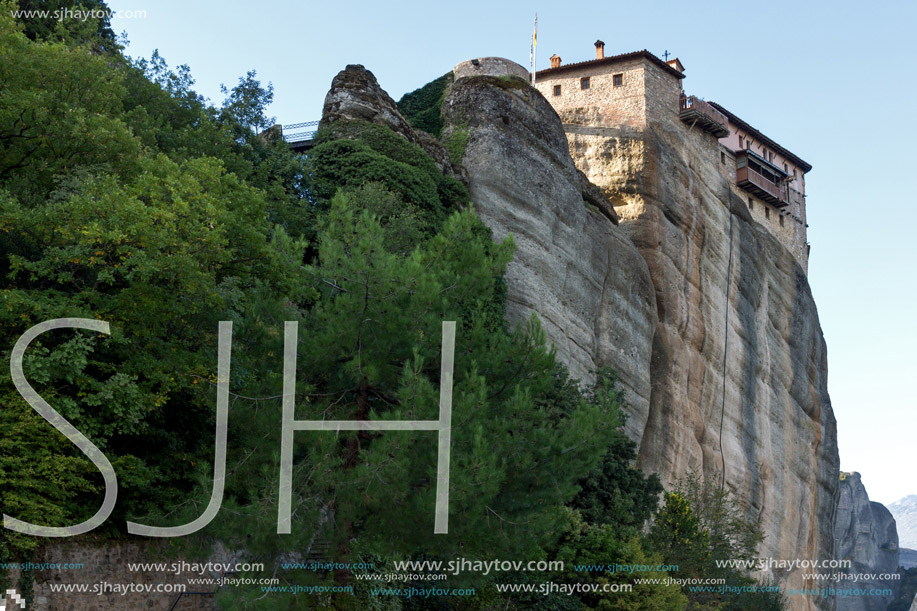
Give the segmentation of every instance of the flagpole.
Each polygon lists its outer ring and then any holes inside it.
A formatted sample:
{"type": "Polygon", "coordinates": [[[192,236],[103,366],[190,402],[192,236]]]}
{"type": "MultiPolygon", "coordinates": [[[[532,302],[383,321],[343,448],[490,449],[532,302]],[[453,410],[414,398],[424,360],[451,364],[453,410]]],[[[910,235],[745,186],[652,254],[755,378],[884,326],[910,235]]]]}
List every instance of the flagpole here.
{"type": "Polygon", "coordinates": [[[537,57],[537,11],[535,15],[533,35],[532,51],[531,55],[532,63],[531,67],[532,71],[531,83],[533,87],[535,84],[536,61],[537,57]]]}

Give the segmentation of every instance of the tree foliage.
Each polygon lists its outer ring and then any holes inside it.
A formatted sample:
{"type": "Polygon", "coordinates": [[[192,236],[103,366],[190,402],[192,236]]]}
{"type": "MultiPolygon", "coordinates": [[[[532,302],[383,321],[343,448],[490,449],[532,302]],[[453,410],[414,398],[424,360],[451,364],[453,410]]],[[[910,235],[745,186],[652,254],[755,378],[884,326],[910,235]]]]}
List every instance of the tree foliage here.
{"type": "MultiPolygon", "coordinates": [[[[99,54],[91,38],[84,40],[28,39],[5,3],[0,15],[0,209],[0,343],[6,361],[17,338],[34,324],[58,317],[97,318],[111,323],[111,337],[80,331],[58,331],[38,337],[27,354],[24,372],[42,396],[108,454],[120,478],[119,502],[109,530],[126,518],[164,512],[192,489],[212,454],[213,394],[207,382],[213,378],[217,321],[239,319],[262,300],[299,299],[305,291],[298,274],[305,247],[271,218],[290,211],[297,200],[288,187],[296,160],[288,150],[259,143],[241,145],[231,138],[235,124],[207,107],[195,92],[187,69],[172,74],[156,53],[149,64],[99,54]],[[262,164],[285,169],[265,173],[262,164]]],[[[17,395],[6,367],[0,374],[3,437],[0,470],[4,511],[20,519],[46,525],[69,525],[89,517],[101,503],[101,477],[81,453],[46,423],[17,395]]],[[[16,555],[31,548],[37,541],[5,531],[6,547],[16,555]]]]}
{"type": "Polygon", "coordinates": [[[60,42],[71,44],[88,44],[96,52],[116,54],[121,48],[110,25],[111,11],[103,0],[19,0],[18,7],[22,12],[19,20],[23,27],[23,32],[30,40],[60,42]]]}
{"type": "Polygon", "coordinates": [[[900,583],[896,597],[888,606],[887,611],[909,611],[917,593],[917,567],[905,568],[899,566],[898,573],[900,576],[900,583]]]}
{"type": "Polygon", "coordinates": [[[729,491],[716,486],[693,472],[675,482],[672,492],[666,493],[664,506],[657,514],[648,536],[649,548],[663,556],[666,563],[679,565],[679,577],[723,580],[726,586],[743,589],[742,593],[709,591],[687,586],[683,590],[689,601],[689,610],[726,609],[736,611],[779,611],[787,607],[787,602],[779,591],[769,589],[773,584],[756,581],[747,570],[728,563],[755,560],[758,546],[763,540],[763,535],[755,522],[747,518],[740,503],[729,491]]]}
{"type": "Polygon", "coordinates": [[[453,73],[451,71],[419,88],[404,95],[397,103],[399,110],[409,121],[413,128],[425,131],[439,138],[443,128],[443,121],[441,113],[442,104],[446,94],[454,79],[453,73]]]}
{"type": "MultiPolygon", "coordinates": [[[[598,525],[607,525],[616,531],[637,534],[655,511],[662,486],[656,474],[646,475],[634,467],[636,456],[636,445],[624,434],[621,421],[614,442],[608,445],[600,466],[580,481],[581,489],[571,506],[578,509],[587,523],[598,525]]],[[[618,403],[623,405],[624,397],[617,385],[617,380],[613,372],[605,371],[599,377],[599,383],[603,385],[604,392],[613,393],[618,403]]]]}
{"type": "Polygon", "coordinates": [[[307,169],[309,190],[318,203],[330,201],[337,189],[357,187],[369,182],[377,182],[420,211],[432,227],[438,227],[450,211],[463,209],[469,202],[467,190],[461,182],[443,174],[431,157],[420,148],[385,126],[356,120],[336,123],[319,130],[314,147],[310,153],[307,169]]]}

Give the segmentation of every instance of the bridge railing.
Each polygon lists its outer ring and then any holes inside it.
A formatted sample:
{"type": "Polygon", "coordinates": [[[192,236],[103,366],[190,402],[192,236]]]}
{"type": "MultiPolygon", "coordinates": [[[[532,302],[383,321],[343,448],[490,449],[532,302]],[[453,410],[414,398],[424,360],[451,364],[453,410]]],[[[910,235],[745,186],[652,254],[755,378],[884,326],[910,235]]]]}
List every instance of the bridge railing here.
{"type": "Polygon", "coordinates": [[[282,125],[283,140],[290,143],[313,140],[318,130],[294,131],[291,130],[303,130],[303,128],[316,127],[319,125],[319,120],[284,125],[282,125]],[[293,133],[287,133],[289,129],[293,133]]]}

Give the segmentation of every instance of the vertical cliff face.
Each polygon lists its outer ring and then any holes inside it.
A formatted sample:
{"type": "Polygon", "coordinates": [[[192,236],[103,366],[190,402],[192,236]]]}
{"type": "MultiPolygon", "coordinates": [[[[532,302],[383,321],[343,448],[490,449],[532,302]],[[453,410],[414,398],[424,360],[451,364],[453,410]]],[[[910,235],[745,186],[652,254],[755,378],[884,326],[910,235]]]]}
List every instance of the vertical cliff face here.
{"type": "MultiPolygon", "coordinates": [[[[832,558],[838,467],[835,422],[827,392],[826,350],[806,276],[791,254],[751,218],[737,194],[731,191],[714,139],[676,121],[636,130],[565,125],[543,97],[525,86],[508,86],[509,80],[477,77],[457,80],[445,102],[446,130],[468,130],[469,139],[462,162],[467,169],[472,198],[483,219],[499,233],[514,232],[520,247],[507,279],[513,313],[539,312],[561,354],[577,372],[586,363],[615,368],[623,376],[630,403],[629,433],[640,445],[640,465],[669,483],[692,470],[734,492],[767,537],[758,554],[783,560],[832,558]],[[574,175],[558,145],[559,130],[563,129],[574,164],[605,192],[621,220],[617,227],[605,222],[576,197],[574,187],[561,197],[556,177],[574,175]],[[645,289],[648,270],[651,296],[645,289]]],[[[789,587],[803,587],[802,569],[773,576],[789,587]]],[[[794,608],[830,608],[832,601],[795,597],[794,608]]]]}
{"type": "MultiPolygon", "coordinates": [[[[506,275],[509,318],[518,322],[537,312],[550,339],[574,374],[588,381],[592,369],[610,366],[620,374],[629,404],[628,434],[639,444],[641,467],[660,474],[667,484],[693,470],[732,491],[767,536],[758,555],[783,560],[833,558],[838,462],[835,422],[827,392],[826,350],[806,276],[791,254],[753,220],[731,188],[714,139],[674,121],[635,130],[565,125],[541,94],[511,75],[480,74],[456,80],[443,102],[444,139],[459,156],[476,210],[498,238],[512,232],[518,249],[506,275]]],[[[365,75],[354,67],[360,78],[336,77],[340,91],[331,91],[325,114],[348,116],[350,100],[365,117],[399,127],[409,139],[418,137],[386,112],[365,114],[369,97],[389,105],[371,86],[360,89],[365,75]]],[[[795,609],[833,608],[831,600],[794,597],[790,602],[795,609]]],[[[773,575],[788,587],[804,587],[802,569],[773,575]]]]}
{"type": "Polygon", "coordinates": [[[505,275],[508,291],[508,316],[514,323],[537,313],[549,338],[574,376],[588,382],[592,377],[590,371],[610,365],[619,372],[632,409],[626,427],[636,439],[646,425],[651,389],[647,373],[657,319],[653,287],[647,264],[618,226],[610,204],[574,165],[567,150],[566,137],[554,111],[542,96],[520,79],[485,76],[457,79],[445,100],[443,109],[446,125],[443,138],[467,137],[462,163],[468,172],[470,194],[477,213],[499,238],[512,232],[517,249],[505,275]]]}
{"type": "MultiPolygon", "coordinates": [[[[838,559],[851,561],[851,567],[845,570],[848,575],[864,574],[879,575],[896,573],[898,566],[898,538],[895,519],[887,508],[879,503],[870,501],[859,472],[842,474],[835,530],[838,559]]],[[[837,598],[837,611],[884,611],[895,596],[862,596],[837,598]]],[[[839,581],[837,588],[874,589],[895,589],[900,582],[894,580],[874,578],[839,581]]]]}
{"type": "MultiPolygon", "coordinates": [[[[640,446],[640,464],[669,481],[694,468],[724,484],[743,500],[767,537],[760,555],[784,559],[833,557],[833,518],[839,463],[836,442],[836,426],[827,391],[826,350],[806,276],[791,254],[749,216],[745,205],[731,189],[713,137],[683,125],[673,116],[672,123],[657,123],[641,131],[566,126],[572,156],[579,167],[611,197],[622,220],[621,225],[647,262],[654,284],[658,318],[649,373],[653,390],[640,446]]],[[[778,576],[790,585],[803,586],[801,573],[778,576]]]]}
{"type": "Polygon", "coordinates": [[[717,480],[725,474],[725,484],[746,502],[767,536],[762,554],[783,558],[831,558],[833,543],[833,514],[839,465],[835,422],[827,391],[826,350],[806,276],[790,253],[750,217],[744,203],[731,189],[713,137],[689,128],[673,117],[672,123],[658,123],[640,131],[566,126],[573,160],[615,203],[622,227],[645,258],[654,282],[658,321],[649,373],[653,387],[646,427],[640,440],[640,462],[645,468],[658,472],[668,481],[694,468],[717,480]]]}

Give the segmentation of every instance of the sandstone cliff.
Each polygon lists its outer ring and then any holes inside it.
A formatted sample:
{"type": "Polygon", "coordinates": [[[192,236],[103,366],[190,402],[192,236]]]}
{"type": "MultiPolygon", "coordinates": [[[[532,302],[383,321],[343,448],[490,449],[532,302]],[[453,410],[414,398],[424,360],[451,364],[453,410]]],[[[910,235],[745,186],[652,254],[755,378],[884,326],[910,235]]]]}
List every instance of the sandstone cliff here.
{"type": "MultiPolygon", "coordinates": [[[[847,574],[870,574],[877,575],[896,573],[899,563],[898,538],[895,521],[888,509],[880,503],[870,501],[859,472],[842,474],[835,530],[838,559],[851,560],[852,566],[846,570],[847,574]]],[[[837,599],[837,611],[884,611],[895,596],[858,596],[837,599]]],[[[887,579],[845,580],[838,582],[837,588],[874,589],[895,589],[899,582],[887,579]]]]}
{"type": "MultiPolygon", "coordinates": [[[[724,484],[746,502],[749,515],[757,519],[767,537],[759,555],[784,559],[833,557],[833,520],[839,463],[835,421],[827,391],[826,349],[806,275],[790,253],[752,219],[730,185],[714,137],[686,126],[673,114],[671,121],[652,124],[643,130],[592,128],[576,124],[577,116],[563,117],[572,159],[614,201],[623,229],[645,259],[653,279],[658,317],[651,360],[646,369],[652,388],[645,428],[640,438],[640,465],[659,474],[668,482],[693,468],[724,484]]],[[[802,587],[801,569],[790,575],[776,575],[786,585],[802,587]]],[[[830,601],[796,599],[793,607],[830,606],[830,601]]]]}
{"type": "MultiPolygon", "coordinates": [[[[826,350],[806,276],[791,254],[751,219],[721,169],[716,140],[677,121],[640,130],[593,128],[563,123],[545,99],[531,88],[491,77],[457,79],[444,103],[447,130],[470,130],[462,163],[467,169],[472,197],[482,218],[500,234],[513,231],[521,245],[507,280],[515,317],[537,310],[561,355],[577,374],[593,366],[609,366],[622,373],[631,406],[628,431],[640,445],[640,465],[669,483],[693,469],[726,486],[742,500],[767,537],[759,555],[787,560],[832,558],[838,467],[835,421],[827,391],[826,350]],[[563,129],[574,164],[602,189],[620,216],[620,226],[605,223],[572,193],[558,189],[558,176],[573,177],[560,135],[563,129]]],[[[831,601],[796,597],[793,608],[831,608],[831,601]]],[[[787,586],[803,587],[802,570],[774,576],[787,586]]]]}
{"type": "Polygon", "coordinates": [[[535,312],[573,375],[589,382],[595,369],[609,365],[618,371],[633,408],[626,426],[632,437],[638,438],[645,426],[651,392],[648,370],[657,318],[653,286],[646,263],[615,222],[614,214],[604,214],[594,201],[609,210],[610,206],[575,166],[567,150],[563,129],[547,101],[523,81],[483,75],[457,80],[444,102],[445,140],[464,130],[469,136],[462,162],[468,173],[470,194],[477,214],[493,229],[496,239],[512,232],[518,249],[506,272],[509,320],[522,321],[535,312]]]}
{"type": "MultiPolygon", "coordinates": [[[[628,434],[639,443],[641,467],[659,473],[666,484],[694,469],[734,492],[767,536],[759,555],[784,560],[833,558],[838,462],[835,422],[827,392],[826,350],[806,276],[791,254],[751,219],[720,169],[716,141],[676,121],[638,131],[601,129],[564,124],[547,101],[521,79],[500,75],[496,72],[457,79],[444,99],[445,139],[463,143],[462,166],[476,210],[498,238],[512,232],[518,245],[515,257],[507,271],[508,315],[515,322],[538,312],[548,336],[574,374],[588,381],[590,370],[609,366],[620,373],[629,404],[628,434]]],[[[371,87],[346,93],[365,79],[362,67],[348,67],[361,74],[334,80],[342,86],[329,94],[333,112],[347,116],[348,99],[365,108],[371,87]]],[[[365,115],[399,127],[408,139],[417,138],[387,109],[365,115]]],[[[832,600],[791,598],[794,609],[832,608],[832,600]]],[[[801,570],[774,576],[788,587],[804,586],[801,570]]]]}

